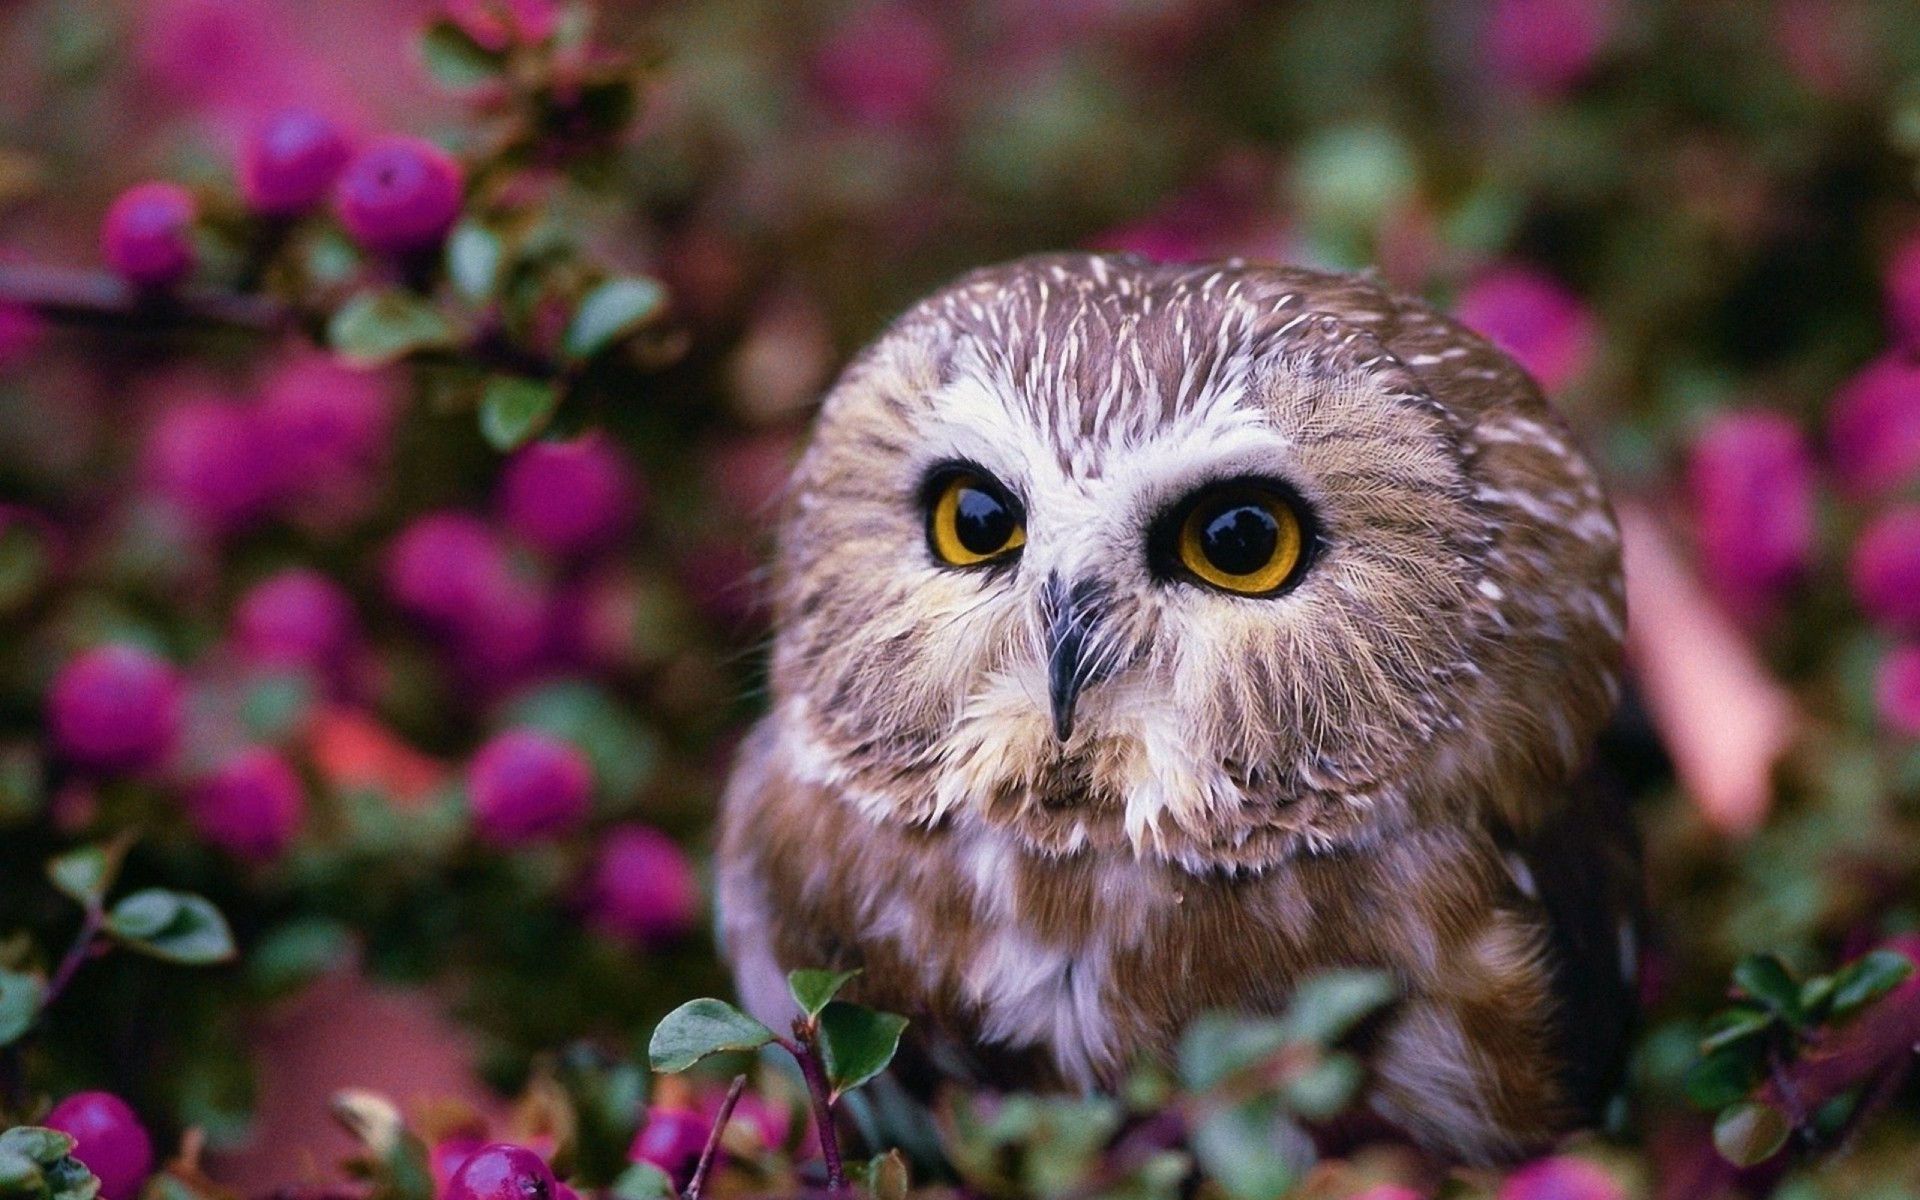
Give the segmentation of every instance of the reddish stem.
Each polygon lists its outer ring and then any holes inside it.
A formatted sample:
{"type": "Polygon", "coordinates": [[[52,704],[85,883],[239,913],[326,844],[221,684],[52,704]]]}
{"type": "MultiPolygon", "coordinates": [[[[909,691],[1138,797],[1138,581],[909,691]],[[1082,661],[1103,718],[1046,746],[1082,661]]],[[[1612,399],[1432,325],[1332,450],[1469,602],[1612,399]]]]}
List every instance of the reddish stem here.
{"type": "Polygon", "coordinates": [[[814,1030],[802,1018],[796,1018],[794,1023],[795,1045],[786,1046],[794,1055],[802,1071],[812,1102],[817,1130],[827,1174],[827,1187],[833,1193],[843,1193],[847,1187],[836,1135],[831,1090],[826,1074],[823,1056],[814,1030]]]}
{"type": "Polygon", "coordinates": [[[270,333],[293,326],[296,315],[292,309],[267,297],[207,291],[186,291],[158,294],[143,291],[110,273],[103,271],[0,262],[0,300],[22,305],[51,318],[80,321],[161,326],[195,323],[210,323],[270,333]]]}
{"type": "Polygon", "coordinates": [[[746,1076],[742,1074],[735,1077],[717,1112],[708,1139],[691,1178],[686,1193],[687,1200],[699,1200],[708,1174],[717,1156],[723,1132],[731,1116],[746,1083],[746,1076]]]}
{"type": "Polygon", "coordinates": [[[90,905],[86,909],[82,924],[74,941],[51,977],[43,994],[40,1009],[41,1019],[68,985],[80,967],[91,955],[104,921],[104,911],[96,905],[90,905]]]}

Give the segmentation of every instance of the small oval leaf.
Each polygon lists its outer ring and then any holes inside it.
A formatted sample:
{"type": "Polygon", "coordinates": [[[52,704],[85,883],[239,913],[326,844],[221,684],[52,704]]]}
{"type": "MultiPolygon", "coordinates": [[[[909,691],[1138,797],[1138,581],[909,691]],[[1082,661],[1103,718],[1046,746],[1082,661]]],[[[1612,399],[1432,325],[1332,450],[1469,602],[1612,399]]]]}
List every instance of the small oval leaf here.
{"type": "Polygon", "coordinates": [[[31,1029],[40,1015],[45,989],[44,981],[37,975],[0,969],[0,1048],[9,1045],[31,1029]]]}
{"type": "Polygon", "coordinates": [[[430,24],[421,35],[419,49],[425,65],[434,79],[447,88],[461,90],[493,82],[506,68],[506,54],[487,49],[452,20],[441,19],[430,24]]]}
{"type": "Polygon", "coordinates": [[[667,291],[658,281],[643,277],[624,277],[605,281],[594,288],[583,298],[569,325],[564,340],[565,354],[577,361],[585,361],[664,314],[667,301],[667,291]]]}
{"type": "Polygon", "coordinates": [[[348,300],[329,320],[327,334],[329,345],[349,364],[366,367],[393,362],[417,350],[450,348],[458,342],[458,333],[449,318],[418,296],[398,289],[361,292],[348,300]]]}
{"type": "Polygon", "coordinates": [[[207,965],[231,960],[237,954],[230,929],[220,910],[202,896],[156,889],[147,889],[128,896],[115,905],[106,922],[106,931],[131,949],[165,961],[186,965],[207,965]]]}
{"type": "Polygon", "coordinates": [[[1782,1110],[1769,1103],[1750,1101],[1728,1108],[1715,1120],[1713,1140],[1717,1150],[1729,1162],[1740,1167],[1754,1166],[1769,1159],[1783,1147],[1792,1130],[1791,1122],[1782,1110]]]}
{"type": "Polygon", "coordinates": [[[1882,949],[1873,951],[1842,969],[1836,976],[1831,1008],[1832,1017],[1839,1018],[1849,1016],[1907,980],[1914,972],[1914,963],[1904,955],[1895,951],[1882,949]]]}
{"type": "Polygon", "coordinates": [[[556,382],[497,374],[488,379],[479,405],[479,420],[483,435],[491,446],[503,453],[517,449],[546,428],[560,403],[560,393],[556,382]]]}
{"type": "Polygon", "coordinates": [[[883,1071],[896,1053],[901,1036],[908,1023],[906,1018],[841,1001],[833,1001],[825,1006],[819,1017],[819,1031],[828,1079],[836,1095],[860,1086],[883,1071]]]}
{"type": "Polygon", "coordinates": [[[655,1072],[672,1073],[683,1071],[701,1059],[716,1053],[753,1050],[775,1041],[775,1034],[763,1024],[733,1006],[716,999],[704,998],[688,1002],[667,1015],[655,1030],[649,1045],[650,1064],[655,1072]]]}
{"type": "Polygon", "coordinates": [[[788,977],[791,994],[809,1019],[817,1018],[826,1006],[846,984],[861,973],[858,969],[841,973],[821,970],[801,969],[790,973],[788,977]]]}
{"type": "Polygon", "coordinates": [[[1800,990],[1778,957],[1770,954],[1755,954],[1742,959],[1733,970],[1733,982],[1748,996],[1772,1009],[1791,1024],[1798,1025],[1801,1021],[1800,990]]]}

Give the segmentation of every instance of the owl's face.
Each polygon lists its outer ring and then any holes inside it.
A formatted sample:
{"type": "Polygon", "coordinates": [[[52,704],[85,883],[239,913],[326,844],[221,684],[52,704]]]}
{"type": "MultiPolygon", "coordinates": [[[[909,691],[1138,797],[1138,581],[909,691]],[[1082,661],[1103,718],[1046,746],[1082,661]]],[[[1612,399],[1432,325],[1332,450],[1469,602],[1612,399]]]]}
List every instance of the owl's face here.
{"type": "Polygon", "coordinates": [[[854,364],[829,396],[788,504],[779,570],[773,700],[797,766],[881,818],[978,820],[1012,829],[1047,853],[1113,843],[1199,869],[1263,864],[1305,846],[1380,835],[1406,819],[1484,804],[1523,810],[1572,774],[1611,702],[1620,623],[1617,539],[1598,488],[1529,384],[1478,339],[1351,280],[1280,270],[1151,267],[1121,258],[1030,259],[972,276],[917,306],[854,364]]]}

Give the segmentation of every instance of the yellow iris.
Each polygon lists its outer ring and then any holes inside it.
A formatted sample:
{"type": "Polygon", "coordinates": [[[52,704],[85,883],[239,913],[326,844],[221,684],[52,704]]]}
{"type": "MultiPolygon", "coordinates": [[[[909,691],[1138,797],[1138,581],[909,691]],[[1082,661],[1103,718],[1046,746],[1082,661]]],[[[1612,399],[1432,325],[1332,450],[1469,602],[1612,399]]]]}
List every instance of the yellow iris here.
{"type": "Polygon", "coordinates": [[[1202,582],[1244,596],[1270,593],[1288,581],[1303,553],[1303,531],[1299,516],[1288,500],[1272,491],[1245,485],[1230,487],[1201,499],[1186,515],[1178,535],[1177,550],[1182,565],[1202,582]]]}
{"type": "Polygon", "coordinates": [[[928,533],[931,548],[942,562],[955,566],[971,566],[989,562],[1019,549],[1025,543],[1024,526],[1012,503],[995,487],[977,475],[963,472],[950,477],[938,490],[929,514],[928,533]]]}

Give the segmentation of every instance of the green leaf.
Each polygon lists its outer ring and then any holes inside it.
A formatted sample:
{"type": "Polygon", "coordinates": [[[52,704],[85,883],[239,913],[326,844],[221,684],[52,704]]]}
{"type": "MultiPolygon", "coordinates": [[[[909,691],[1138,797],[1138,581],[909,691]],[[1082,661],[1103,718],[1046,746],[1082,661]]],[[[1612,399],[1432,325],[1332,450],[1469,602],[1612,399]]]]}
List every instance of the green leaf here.
{"type": "Polygon", "coordinates": [[[11,1044],[32,1028],[41,1013],[46,984],[39,976],[20,972],[0,970],[0,1048],[11,1044]]]}
{"type": "Polygon", "coordinates": [[[76,1144],[75,1139],[67,1133],[40,1126],[18,1126],[0,1133],[0,1150],[18,1154],[39,1165],[51,1165],[70,1154],[76,1144]]]}
{"type": "Polygon", "coordinates": [[[463,220],[455,226],[448,239],[446,250],[448,274],[455,287],[465,299],[477,304],[490,299],[497,284],[505,252],[500,238],[488,228],[476,222],[463,220]]]}
{"type": "Polygon", "coordinates": [[[398,288],[357,293],[332,315],[327,330],[328,342],[346,362],[363,367],[383,365],[420,350],[449,348],[458,344],[458,331],[445,315],[421,298],[398,288]]]}
{"type": "Polygon", "coordinates": [[[1237,1200],[1279,1200],[1289,1193],[1314,1161],[1312,1142],[1302,1129],[1288,1118],[1274,1097],[1263,1094],[1218,1110],[1207,1117],[1194,1129],[1190,1143],[1204,1173],[1237,1200]]]}
{"type": "Polygon", "coordinates": [[[896,1053],[901,1036],[908,1023],[907,1018],[840,1001],[831,1001],[819,1015],[819,1033],[828,1079],[837,1095],[861,1086],[884,1070],[896,1053]]]}
{"type": "Polygon", "coordinates": [[[1818,975],[1802,981],[1799,996],[1800,1007],[1811,1023],[1826,1019],[1835,989],[1835,978],[1830,975],[1818,975]]]}
{"type": "Polygon", "coordinates": [[[1799,988],[1778,957],[1770,954],[1755,954],[1742,959],[1733,970],[1733,982],[1750,997],[1767,1006],[1792,1025],[1799,1026],[1803,1020],[1799,988]]]}
{"type": "Polygon", "coordinates": [[[789,973],[789,987],[794,998],[809,1019],[817,1018],[825,1007],[846,984],[862,972],[858,970],[834,973],[822,970],[800,969],[789,973]]]}
{"type": "Polygon", "coordinates": [[[272,930],[251,946],[246,962],[247,979],[252,988],[262,996],[273,997],[288,994],[323,974],[345,960],[353,951],[354,936],[347,927],[331,919],[310,916],[297,918],[272,930]]]}
{"type": "Polygon", "coordinates": [[[40,1193],[44,1187],[39,1165],[25,1155],[0,1145],[0,1194],[17,1194],[34,1195],[40,1193]]]}
{"type": "Polygon", "coordinates": [[[121,853],[115,846],[88,846],[60,855],[49,862],[47,868],[49,878],[57,889],[89,910],[100,907],[117,873],[121,853]]]}
{"type": "Polygon", "coordinates": [[[1183,1033],[1177,1052],[1177,1065],[1182,1082],[1192,1091],[1207,1091],[1231,1076],[1267,1059],[1293,1041],[1292,1031],[1280,1020],[1221,1013],[1207,1013],[1193,1021],[1183,1033]]]}
{"type": "Polygon", "coordinates": [[[1700,1053],[1709,1054],[1723,1047],[1764,1032],[1774,1024],[1776,1017],[1771,1011],[1750,1005],[1743,1004],[1733,1006],[1715,1015],[1708,1025],[1700,1043],[1700,1053]]]}
{"type": "Polygon", "coordinates": [[[100,1190],[100,1180],[89,1168],[71,1155],[67,1155],[47,1166],[43,1172],[49,1191],[49,1200],[96,1200],[100,1190]]]}
{"type": "Polygon", "coordinates": [[[419,47],[422,58],[430,74],[440,84],[451,89],[462,90],[492,82],[500,77],[506,66],[506,55],[483,46],[455,22],[443,19],[429,25],[420,38],[419,47]]]}
{"type": "Polygon", "coordinates": [[[1684,1085],[1689,1101],[1702,1110],[1717,1110],[1745,1098],[1759,1074],[1761,1047],[1753,1041],[1741,1041],[1721,1048],[1705,1056],[1688,1071],[1684,1085]]]}
{"type": "Polygon", "coordinates": [[[1394,999],[1399,989],[1388,972],[1372,970],[1334,970],[1322,972],[1306,980],[1297,990],[1284,1018],[1284,1023],[1294,1038],[1329,1047],[1362,1020],[1394,999]]]}
{"type": "Polygon", "coordinates": [[[1904,982],[1914,973],[1914,963],[1904,955],[1892,950],[1875,950],[1836,973],[1831,1015],[1836,1019],[1845,1018],[1904,982]]]}
{"type": "Polygon", "coordinates": [[[635,1162],[624,1169],[611,1185],[611,1195],[618,1200],[678,1200],[679,1195],[670,1177],[659,1168],[649,1163],[635,1162]]]}
{"type": "Polygon", "coordinates": [[[140,891],[125,897],[113,907],[106,924],[108,931],[118,937],[135,939],[154,936],[166,929],[178,916],[182,908],[181,893],[155,888],[140,891]]]}
{"type": "Polygon", "coordinates": [[[1295,1112],[1311,1120],[1326,1120],[1338,1115],[1349,1105],[1364,1079],[1364,1071],[1356,1057],[1343,1053],[1336,1053],[1328,1056],[1303,1073],[1287,1081],[1282,1088],[1281,1094],[1295,1112]]]}
{"type": "Polygon", "coordinates": [[[685,1070],[699,1060],[715,1053],[752,1050],[773,1042],[776,1037],[772,1030],[737,1008],[716,999],[703,998],[687,1002],[666,1016],[655,1030],[649,1043],[649,1060],[654,1071],[664,1073],[677,1073],[685,1070]]]}
{"type": "Polygon", "coordinates": [[[163,960],[184,965],[205,965],[229,961],[237,954],[229,926],[217,908],[202,896],[156,889],[139,891],[120,900],[107,916],[106,931],[131,949],[163,960]]]}
{"type": "Polygon", "coordinates": [[[1721,1156],[1737,1167],[1751,1167],[1774,1156],[1784,1145],[1792,1130],[1791,1122],[1784,1112],[1773,1104],[1752,1101],[1734,1105],[1721,1113],[1714,1123],[1713,1141],[1721,1156]]]}
{"type": "Polygon", "coordinates": [[[897,1147],[871,1160],[868,1169],[868,1185],[876,1200],[907,1200],[910,1189],[910,1176],[907,1163],[897,1147]]]}
{"type": "Polygon", "coordinates": [[[509,375],[493,375],[486,382],[479,406],[479,419],[482,432],[489,444],[502,453],[517,449],[546,428],[560,403],[560,392],[556,382],[509,375]]]}
{"type": "Polygon", "coordinates": [[[620,339],[634,333],[666,312],[667,292],[658,281],[643,277],[625,277],[607,280],[595,287],[583,298],[570,323],[563,341],[566,355],[578,362],[590,359],[620,339]]]}

